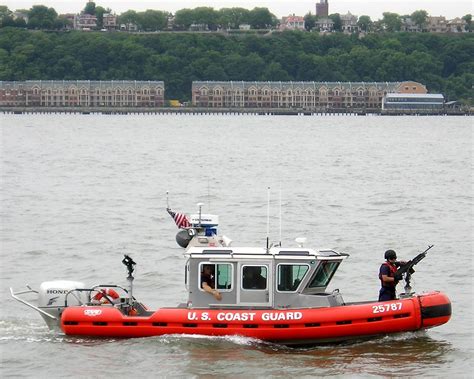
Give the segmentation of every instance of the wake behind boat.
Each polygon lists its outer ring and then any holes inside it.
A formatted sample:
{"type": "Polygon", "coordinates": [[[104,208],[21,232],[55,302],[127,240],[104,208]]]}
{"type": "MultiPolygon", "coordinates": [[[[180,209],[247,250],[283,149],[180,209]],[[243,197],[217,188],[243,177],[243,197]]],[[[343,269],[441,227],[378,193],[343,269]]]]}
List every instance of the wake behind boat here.
{"type": "Polygon", "coordinates": [[[369,301],[346,303],[338,290],[328,292],[327,288],[340,265],[349,255],[331,250],[315,250],[302,247],[293,248],[273,247],[269,248],[247,247],[209,247],[193,246],[185,251],[185,285],[188,295],[188,302],[172,307],[150,310],[133,296],[133,274],[135,262],[127,255],[123,261],[128,271],[128,286],[108,285],[85,286],[81,283],[69,281],[55,281],[42,283],[38,292],[32,289],[16,293],[11,289],[14,298],[39,312],[50,328],[59,330],[67,335],[105,337],[144,337],[171,334],[219,336],[239,335],[287,345],[309,345],[425,329],[441,325],[449,321],[451,314],[451,303],[446,295],[437,291],[420,294],[413,293],[409,284],[413,266],[426,256],[426,251],[407,263],[400,269],[406,282],[405,293],[396,300],[383,302],[369,301]],[[38,305],[34,305],[19,296],[36,292],[38,305]],[[205,288],[208,283],[214,286],[211,290],[205,288]]]}

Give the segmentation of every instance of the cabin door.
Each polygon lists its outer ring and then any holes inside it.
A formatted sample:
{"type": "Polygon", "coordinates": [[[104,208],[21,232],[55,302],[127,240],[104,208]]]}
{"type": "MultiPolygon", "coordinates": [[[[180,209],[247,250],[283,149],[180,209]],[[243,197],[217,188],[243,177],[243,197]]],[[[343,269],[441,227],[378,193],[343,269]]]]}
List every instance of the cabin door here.
{"type": "Polygon", "coordinates": [[[271,306],[273,301],[273,282],[271,266],[268,262],[239,262],[238,267],[238,278],[239,288],[237,302],[239,304],[257,306],[271,306]]]}

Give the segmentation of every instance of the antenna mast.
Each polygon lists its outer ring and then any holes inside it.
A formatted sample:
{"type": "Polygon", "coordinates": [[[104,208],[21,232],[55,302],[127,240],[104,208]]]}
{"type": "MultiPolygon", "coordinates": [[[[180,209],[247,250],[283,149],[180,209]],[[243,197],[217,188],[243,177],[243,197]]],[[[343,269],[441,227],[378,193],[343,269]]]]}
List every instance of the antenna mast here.
{"type": "Polygon", "coordinates": [[[267,233],[266,242],[266,246],[267,254],[269,251],[269,228],[270,202],[270,187],[267,187],[267,233]]]}
{"type": "Polygon", "coordinates": [[[198,203],[197,205],[199,209],[199,223],[200,227],[202,223],[201,219],[202,221],[202,209],[203,203],[198,203]]]}
{"type": "Polygon", "coordinates": [[[208,176],[208,184],[207,182],[208,186],[208,212],[212,211],[211,210],[210,195],[210,181],[208,176]]]}
{"type": "Polygon", "coordinates": [[[281,183],[280,181],[279,199],[279,245],[281,248],[282,244],[282,194],[281,183]]]}

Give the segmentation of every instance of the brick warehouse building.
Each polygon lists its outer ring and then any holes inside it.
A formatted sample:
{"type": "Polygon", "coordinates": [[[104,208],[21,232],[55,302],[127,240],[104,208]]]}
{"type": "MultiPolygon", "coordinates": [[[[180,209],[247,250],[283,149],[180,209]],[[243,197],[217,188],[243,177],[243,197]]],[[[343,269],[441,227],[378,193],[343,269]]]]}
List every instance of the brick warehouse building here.
{"type": "Polygon", "coordinates": [[[212,108],[270,108],[316,110],[341,109],[381,109],[383,97],[388,93],[427,93],[426,87],[420,83],[408,81],[404,82],[211,82],[195,81],[192,86],[192,106],[212,108]]]}
{"type": "Polygon", "coordinates": [[[0,106],[23,107],[101,107],[105,108],[126,107],[139,107],[148,108],[163,107],[165,88],[163,81],[0,81],[0,106]]]}
{"type": "MultiPolygon", "coordinates": [[[[382,99],[388,93],[427,93],[426,86],[415,82],[246,82],[223,82],[197,81],[192,83],[192,106],[208,108],[226,108],[241,109],[250,108],[299,109],[317,111],[336,109],[355,109],[378,110],[382,108],[382,99]]],[[[94,108],[112,109],[117,108],[162,108],[165,103],[165,86],[163,81],[32,81],[16,82],[0,81],[0,107],[94,108]]]]}

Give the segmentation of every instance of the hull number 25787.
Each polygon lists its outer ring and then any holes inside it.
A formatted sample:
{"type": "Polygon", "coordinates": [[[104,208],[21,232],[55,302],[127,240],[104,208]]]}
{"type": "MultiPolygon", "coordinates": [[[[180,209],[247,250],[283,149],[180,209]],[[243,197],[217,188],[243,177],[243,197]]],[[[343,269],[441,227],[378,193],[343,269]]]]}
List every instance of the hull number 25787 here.
{"type": "Polygon", "coordinates": [[[374,315],[376,313],[382,313],[390,311],[394,311],[401,310],[402,308],[402,303],[400,302],[396,302],[398,303],[384,304],[376,305],[372,306],[374,315]]]}

